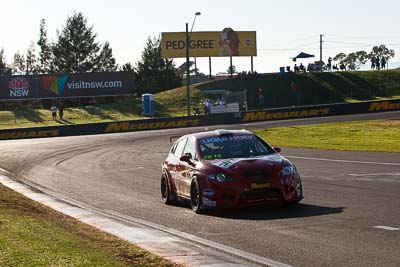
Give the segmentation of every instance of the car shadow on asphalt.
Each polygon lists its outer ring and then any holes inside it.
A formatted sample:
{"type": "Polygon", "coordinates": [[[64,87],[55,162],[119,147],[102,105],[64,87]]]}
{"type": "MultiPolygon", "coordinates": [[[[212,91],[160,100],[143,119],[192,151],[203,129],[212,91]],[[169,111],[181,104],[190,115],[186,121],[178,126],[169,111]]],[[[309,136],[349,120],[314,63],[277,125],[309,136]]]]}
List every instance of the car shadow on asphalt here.
{"type": "Polygon", "coordinates": [[[299,204],[295,206],[267,206],[249,207],[231,210],[223,210],[211,212],[206,215],[230,219],[253,220],[273,220],[284,219],[299,218],[319,216],[332,214],[336,214],[344,212],[345,207],[327,207],[315,205],[307,204],[299,204]]]}

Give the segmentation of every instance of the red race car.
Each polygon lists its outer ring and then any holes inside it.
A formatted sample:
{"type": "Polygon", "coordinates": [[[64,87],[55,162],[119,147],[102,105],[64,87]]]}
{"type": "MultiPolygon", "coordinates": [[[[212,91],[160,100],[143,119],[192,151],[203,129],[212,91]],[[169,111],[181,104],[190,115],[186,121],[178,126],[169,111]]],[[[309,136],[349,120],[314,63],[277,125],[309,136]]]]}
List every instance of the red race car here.
{"type": "Polygon", "coordinates": [[[301,179],[296,167],[288,160],[279,154],[281,148],[273,148],[255,134],[245,130],[217,130],[191,134],[180,137],[172,146],[166,159],[162,164],[161,189],[162,200],[167,204],[172,204],[178,201],[189,202],[195,212],[220,208],[231,208],[241,206],[263,204],[271,202],[298,203],[303,197],[301,179]]]}

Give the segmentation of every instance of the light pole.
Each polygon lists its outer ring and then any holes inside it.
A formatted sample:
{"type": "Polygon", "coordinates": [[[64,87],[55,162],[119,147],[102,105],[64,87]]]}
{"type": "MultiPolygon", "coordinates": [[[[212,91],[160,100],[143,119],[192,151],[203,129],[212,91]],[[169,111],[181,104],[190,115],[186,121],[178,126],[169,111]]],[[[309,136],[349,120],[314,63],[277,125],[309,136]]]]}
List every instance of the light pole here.
{"type": "MultiPolygon", "coordinates": [[[[190,37],[188,29],[188,23],[186,23],[186,68],[186,85],[187,105],[187,115],[190,116],[190,74],[189,57],[190,41],[190,37]]],[[[191,28],[190,33],[191,34],[195,23],[197,15],[198,16],[202,14],[200,12],[196,12],[195,15],[191,28]]]]}

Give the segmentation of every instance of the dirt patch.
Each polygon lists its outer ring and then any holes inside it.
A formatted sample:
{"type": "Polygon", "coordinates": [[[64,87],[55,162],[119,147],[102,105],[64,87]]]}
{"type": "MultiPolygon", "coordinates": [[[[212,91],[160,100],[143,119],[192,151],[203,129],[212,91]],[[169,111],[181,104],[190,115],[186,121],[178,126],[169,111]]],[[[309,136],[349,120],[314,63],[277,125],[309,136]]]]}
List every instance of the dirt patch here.
{"type": "Polygon", "coordinates": [[[400,120],[388,120],[378,123],[378,125],[389,126],[400,127],[400,120]]]}

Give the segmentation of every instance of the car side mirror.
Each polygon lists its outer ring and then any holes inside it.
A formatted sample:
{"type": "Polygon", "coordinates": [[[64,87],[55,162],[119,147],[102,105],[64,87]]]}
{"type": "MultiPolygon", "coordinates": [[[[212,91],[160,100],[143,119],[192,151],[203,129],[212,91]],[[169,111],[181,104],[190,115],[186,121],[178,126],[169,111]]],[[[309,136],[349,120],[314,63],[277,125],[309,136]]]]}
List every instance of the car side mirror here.
{"type": "Polygon", "coordinates": [[[180,157],[180,161],[186,162],[191,165],[193,165],[192,158],[192,157],[191,153],[186,153],[180,157]]]}
{"type": "Polygon", "coordinates": [[[274,147],[273,149],[278,153],[279,153],[283,150],[279,147],[274,147]]]}

